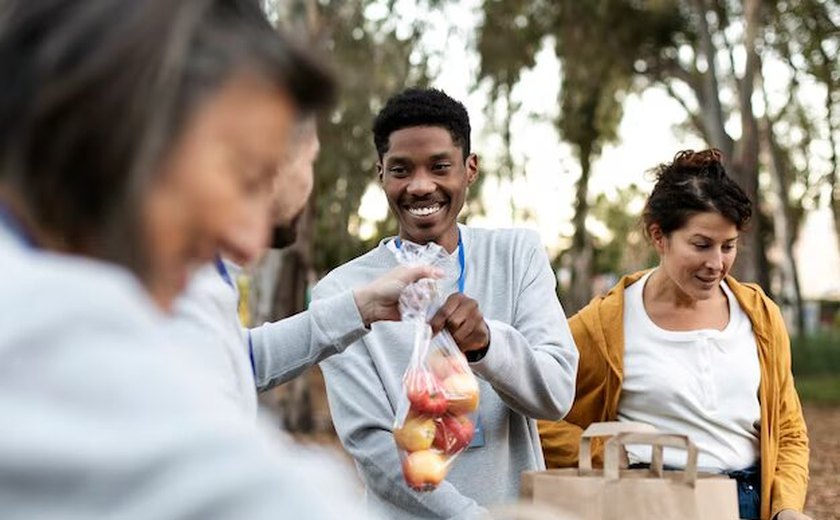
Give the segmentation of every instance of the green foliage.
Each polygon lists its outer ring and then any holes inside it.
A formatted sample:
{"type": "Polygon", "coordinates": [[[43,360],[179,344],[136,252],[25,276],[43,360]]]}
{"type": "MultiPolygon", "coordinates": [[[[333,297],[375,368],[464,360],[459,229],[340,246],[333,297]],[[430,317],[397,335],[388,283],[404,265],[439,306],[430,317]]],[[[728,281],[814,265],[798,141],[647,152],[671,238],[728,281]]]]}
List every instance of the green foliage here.
{"type": "Polygon", "coordinates": [[[840,331],[830,331],[808,336],[796,337],[791,340],[792,367],[793,373],[797,376],[824,376],[831,375],[840,377],[840,331]]]}
{"type": "Polygon", "coordinates": [[[543,38],[548,32],[547,22],[551,20],[551,16],[544,16],[555,9],[553,2],[540,0],[529,2],[491,0],[484,3],[484,23],[480,29],[477,47],[480,59],[480,67],[479,78],[490,78],[493,86],[493,97],[498,97],[499,86],[511,87],[517,83],[523,70],[535,66],[535,56],[543,38]]]}
{"type": "Polygon", "coordinates": [[[644,237],[639,211],[644,202],[646,195],[637,185],[633,184],[626,188],[619,190],[615,197],[611,198],[604,194],[598,195],[592,208],[592,216],[603,224],[610,232],[609,237],[596,237],[595,267],[594,271],[598,274],[612,273],[619,276],[656,265],[658,259],[653,249],[644,237]]]}
{"type": "MultiPolygon", "coordinates": [[[[316,272],[322,273],[363,253],[380,238],[375,236],[370,242],[365,242],[349,229],[358,219],[358,212],[362,197],[370,186],[377,183],[376,164],[377,157],[372,143],[371,128],[373,118],[389,96],[409,86],[421,86],[429,83],[425,59],[416,46],[423,28],[421,20],[406,21],[393,11],[393,2],[378,2],[371,0],[299,0],[295,2],[273,2],[281,19],[296,26],[303,24],[310,40],[327,51],[335,66],[341,89],[337,107],[318,125],[322,152],[317,162],[313,198],[315,220],[312,231],[312,261],[316,272]],[[364,14],[372,4],[379,4],[390,14],[380,19],[371,19],[364,14]]],[[[379,229],[384,232],[393,224],[385,223],[379,229]]]]}
{"type": "Polygon", "coordinates": [[[802,401],[825,404],[840,404],[840,332],[832,331],[809,336],[792,338],[791,354],[792,358],[792,369],[795,379],[795,385],[802,401]]]}
{"type": "Polygon", "coordinates": [[[802,402],[832,405],[836,405],[840,404],[840,375],[827,375],[823,376],[813,376],[795,377],[795,385],[798,394],[802,402]]]}

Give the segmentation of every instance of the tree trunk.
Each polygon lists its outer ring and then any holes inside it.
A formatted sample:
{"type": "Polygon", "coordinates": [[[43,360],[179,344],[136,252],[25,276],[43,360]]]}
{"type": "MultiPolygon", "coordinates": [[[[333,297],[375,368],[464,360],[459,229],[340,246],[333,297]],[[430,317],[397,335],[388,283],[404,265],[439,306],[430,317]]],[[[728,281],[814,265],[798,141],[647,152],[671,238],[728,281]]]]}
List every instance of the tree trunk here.
{"type": "Polygon", "coordinates": [[[699,50],[694,54],[704,56],[706,63],[706,70],[702,74],[702,81],[699,86],[700,91],[696,92],[697,98],[701,103],[701,115],[705,130],[705,135],[709,136],[711,145],[721,150],[725,156],[732,156],[734,144],[732,139],[725,130],[725,115],[719,95],[720,89],[716,61],[717,50],[713,43],[711,30],[708,24],[707,17],[709,11],[704,0],[694,0],[695,13],[698,17],[699,33],[699,50]]]}
{"type": "Polygon", "coordinates": [[[827,89],[826,98],[826,104],[828,128],[829,143],[831,150],[831,166],[832,170],[829,177],[830,191],[830,205],[838,247],[840,247],[840,183],[838,179],[840,165],[839,163],[837,144],[835,137],[835,133],[838,129],[834,126],[834,106],[832,98],[836,87],[834,82],[829,78],[826,84],[827,89]]]}
{"type": "Polygon", "coordinates": [[[782,286],[780,296],[792,305],[794,314],[795,333],[802,333],[804,329],[804,315],[798,273],[798,269],[793,250],[795,233],[788,191],[790,184],[789,178],[775,136],[772,122],[769,117],[765,115],[762,135],[770,161],[770,169],[773,180],[773,188],[776,193],[779,203],[779,209],[776,213],[774,221],[775,235],[782,248],[782,286]]]}
{"type": "Polygon", "coordinates": [[[747,57],[743,79],[738,82],[739,92],[739,107],[742,130],[742,135],[736,147],[736,152],[733,164],[733,176],[753,202],[753,211],[755,216],[749,229],[743,235],[741,242],[743,246],[734,270],[737,277],[743,281],[758,282],[766,291],[770,290],[769,273],[761,267],[767,265],[764,244],[762,240],[762,220],[759,215],[761,203],[758,181],[759,130],[757,122],[753,112],[752,97],[760,62],[756,49],[760,19],[760,0],[748,0],[744,3],[746,24],[744,43],[747,57]]]}
{"type": "Polygon", "coordinates": [[[838,246],[840,246],[840,185],[838,182],[838,173],[836,167],[830,178],[830,188],[831,198],[830,205],[832,213],[835,232],[835,235],[837,239],[838,246]]]}
{"type": "Polygon", "coordinates": [[[574,231],[571,247],[569,251],[571,270],[571,282],[569,295],[565,302],[567,315],[572,315],[586,305],[592,297],[592,277],[594,254],[592,244],[586,229],[586,220],[589,212],[588,195],[588,184],[590,176],[592,155],[590,147],[581,146],[580,153],[581,175],[576,184],[576,207],[573,219],[574,231]]]}
{"type": "Polygon", "coordinates": [[[515,225],[517,214],[517,209],[514,194],[513,184],[515,177],[515,169],[512,144],[512,122],[515,112],[512,94],[513,87],[509,82],[505,87],[505,99],[506,101],[504,127],[502,132],[505,149],[503,161],[505,172],[511,184],[509,195],[509,203],[511,223],[515,225]]]}

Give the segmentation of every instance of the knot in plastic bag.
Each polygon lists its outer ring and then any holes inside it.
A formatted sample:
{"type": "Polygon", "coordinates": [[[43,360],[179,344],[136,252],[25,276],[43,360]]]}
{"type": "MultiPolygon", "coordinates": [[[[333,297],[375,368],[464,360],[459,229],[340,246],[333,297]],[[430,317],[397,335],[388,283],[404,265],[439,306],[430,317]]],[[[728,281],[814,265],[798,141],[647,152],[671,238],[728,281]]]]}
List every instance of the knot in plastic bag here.
{"type": "Polygon", "coordinates": [[[444,273],[444,277],[439,280],[425,278],[411,284],[403,290],[400,299],[400,310],[402,319],[408,321],[428,321],[437,311],[443,303],[442,284],[452,283],[457,277],[456,271],[457,267],[454,261],[444,248],[433,242],[422,245],[407,241],[401,241],[394,253],[399,264],[410,266],[427,265],[439,268],[444,273]]]}

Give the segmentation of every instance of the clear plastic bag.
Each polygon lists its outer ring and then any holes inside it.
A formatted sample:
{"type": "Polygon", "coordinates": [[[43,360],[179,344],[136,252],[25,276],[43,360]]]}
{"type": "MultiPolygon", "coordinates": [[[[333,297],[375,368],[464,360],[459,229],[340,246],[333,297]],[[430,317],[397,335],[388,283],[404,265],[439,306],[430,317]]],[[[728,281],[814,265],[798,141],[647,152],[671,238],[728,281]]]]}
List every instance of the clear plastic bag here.
{"type": "MultiPolygon", "coordinates": [[[[408,286],[401,295],[400,306],[403,321],[414,322],[414,345],[409,364],[403,376],[403,394],[400,400],[393,431],[396,445],[400,455],[404,477],[409,486],[419,491],[432,491],[445,477],[454,459],[469,446],[475,432],[475,418],[479,401],[478,383],[452,336],[445,330],[434,336],[427,322],[444,303],[440,284],[451,283],[451,279],[438,280],[424,279],[408,286]]],[[[436,244],[419,245],[404,241],[395,253],[399,263],[407,265],[433,265],[442,269],[444,273],[454,273],[451,259],[444,249],[436,244]]]]}

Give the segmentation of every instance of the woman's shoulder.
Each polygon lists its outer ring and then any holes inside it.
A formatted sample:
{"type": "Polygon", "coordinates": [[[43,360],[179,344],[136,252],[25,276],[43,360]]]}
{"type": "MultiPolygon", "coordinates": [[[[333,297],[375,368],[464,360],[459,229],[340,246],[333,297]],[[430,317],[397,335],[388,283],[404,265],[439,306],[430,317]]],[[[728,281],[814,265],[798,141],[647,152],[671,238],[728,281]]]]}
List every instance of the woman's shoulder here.
{"type": "Polygon", "coordinates": [[[761,313],[765,313],[773,315],[780,313],[778,306],[759,284],[750,282],[741,282],[730,275],[725,278],[726,285],[733,293],[743,309],[749,314],[761,313]]]}
{"type": "Polygon", "coordinates": [[[759,284],[740,282],[731,276],[727,276],[725,282],[734,295],[740,307],[748,317],[753,327],[754,332],[760,337],[771,338],[787,337],[786,326],[780,308],[759,284]]]}

